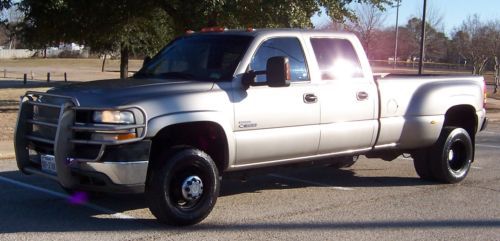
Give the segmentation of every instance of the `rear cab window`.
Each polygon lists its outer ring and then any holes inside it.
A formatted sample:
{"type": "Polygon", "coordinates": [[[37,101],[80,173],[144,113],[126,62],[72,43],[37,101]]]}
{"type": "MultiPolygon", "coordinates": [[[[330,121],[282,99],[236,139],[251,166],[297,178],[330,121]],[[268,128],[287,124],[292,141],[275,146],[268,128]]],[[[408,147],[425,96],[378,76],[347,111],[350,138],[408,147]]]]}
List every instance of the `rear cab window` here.
{"type": "Polygon", "coordinates": [[[321,75],[321,80],[330,80],[354,78],[363,78],[364,76],[361,66],[360,61],[354,48],[350,41],[345,39],[325,38],[311,38],[310,41],[314,51],[321,75]]]}

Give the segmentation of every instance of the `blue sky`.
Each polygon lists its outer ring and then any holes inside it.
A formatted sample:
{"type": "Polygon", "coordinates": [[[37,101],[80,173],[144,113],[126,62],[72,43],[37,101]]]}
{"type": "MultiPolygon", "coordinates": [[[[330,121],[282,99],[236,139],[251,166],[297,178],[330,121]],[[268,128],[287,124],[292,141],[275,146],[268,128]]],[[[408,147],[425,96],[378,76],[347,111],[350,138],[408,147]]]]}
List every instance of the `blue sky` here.
{"type": "MultiPolygon", "coordinates": [[[[432,11],[437,12],[443,17],[444,33],[449,34],[455,27],[459,27],[464,19],[466,19],[468,15],[478,14],[483,22],[496,19],[500,19],[500,0],[427,0],[428,9],[432,9],[432,11]]],[[[403,25],[413,16],[421,15],[423,4],[423,0],[402,0],[401,3],[399,19],[399,25],[403,25]]],[[[386,10],[387,16],[385,26],[394,26],[396,18],[396,8],[391,8],[386,10]]],[[[319,18],[317,17],[313,18],[313,23],[318,24],[328,20],[324,15],[319,18]]]]}

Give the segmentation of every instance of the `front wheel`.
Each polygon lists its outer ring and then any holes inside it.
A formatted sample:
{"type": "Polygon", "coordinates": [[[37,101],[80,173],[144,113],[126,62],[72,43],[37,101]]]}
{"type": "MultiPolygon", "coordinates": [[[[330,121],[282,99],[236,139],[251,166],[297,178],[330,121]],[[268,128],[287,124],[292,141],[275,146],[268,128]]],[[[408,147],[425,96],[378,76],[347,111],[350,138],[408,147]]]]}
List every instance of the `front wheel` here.
{"type": "Polygon", "coordinates": [[[470,169],[473,157],[474,150],[473,143],[470,136],[467,131],[462,128],[450,127],[445,127],[442,132],[435,146],[431,150],[430,157],[430,166],[432,171],[432,175],[438,180],[447,183],[457,183],[463,180],[467,175],[470,169]]]}
{"type": "Polygon", "coordinates": [[[181,226],[194,224],[198,223],[208,216],[215,204],[219,193],[220,184],[218,170],[215,164],[208,154],[202,151],[194,148],[184,148],[186,149],[172,150],[160,155],[150,173],[151,177],[146,190],[146,197],[151,212],[160,222],[168,224],[181,226]]]}

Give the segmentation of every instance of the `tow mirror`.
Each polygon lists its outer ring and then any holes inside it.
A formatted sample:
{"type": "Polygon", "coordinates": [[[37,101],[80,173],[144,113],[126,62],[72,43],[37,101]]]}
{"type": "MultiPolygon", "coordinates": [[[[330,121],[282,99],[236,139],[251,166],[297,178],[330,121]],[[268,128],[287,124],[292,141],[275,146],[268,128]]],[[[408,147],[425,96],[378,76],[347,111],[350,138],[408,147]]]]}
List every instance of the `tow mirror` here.
{"type": "Polygon", "coordinates": [[[271,87],[286,87],[290,85],[290,68],[289,61],[288,57],[280,56],[275,56],[277,57],[272,57],[267,60],[266,71],[267,85],[271,87]]]}
{"type": "Polygon", "coordinates": [[[287,57],[278,56],[269,58],[266,63],[266,71],[257,71],[251,70],[244,74],[242,78],[242,84],[246,89],[250,86],[262,86],[267,85],[271,87],[285,87],[290,85],[290,70],[289,61],[287,57]],[[259,75],[266,75],[267,82],[257,82],[255,78],[259,75]]]}

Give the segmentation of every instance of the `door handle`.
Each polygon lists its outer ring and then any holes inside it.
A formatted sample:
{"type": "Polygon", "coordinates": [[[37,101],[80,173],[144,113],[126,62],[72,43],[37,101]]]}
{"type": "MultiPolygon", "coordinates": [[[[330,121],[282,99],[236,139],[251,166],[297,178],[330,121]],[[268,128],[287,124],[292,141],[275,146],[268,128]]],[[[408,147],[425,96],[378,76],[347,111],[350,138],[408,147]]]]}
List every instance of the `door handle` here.
{"type": "Polygon", "coordinates": [[[367,100],[369,96],[367,92],[363,91],[358,91],[360,92],[357,92],[356,96],[358,101],[362,101],[367,100]]]}
{"type": "Polygon", "coordinates": [[[308,94],[304,94],[304,98],[303,98],[305,103],[316,103],[318,99],[316,95],[311,93],[306,93],[308,94]]]}

